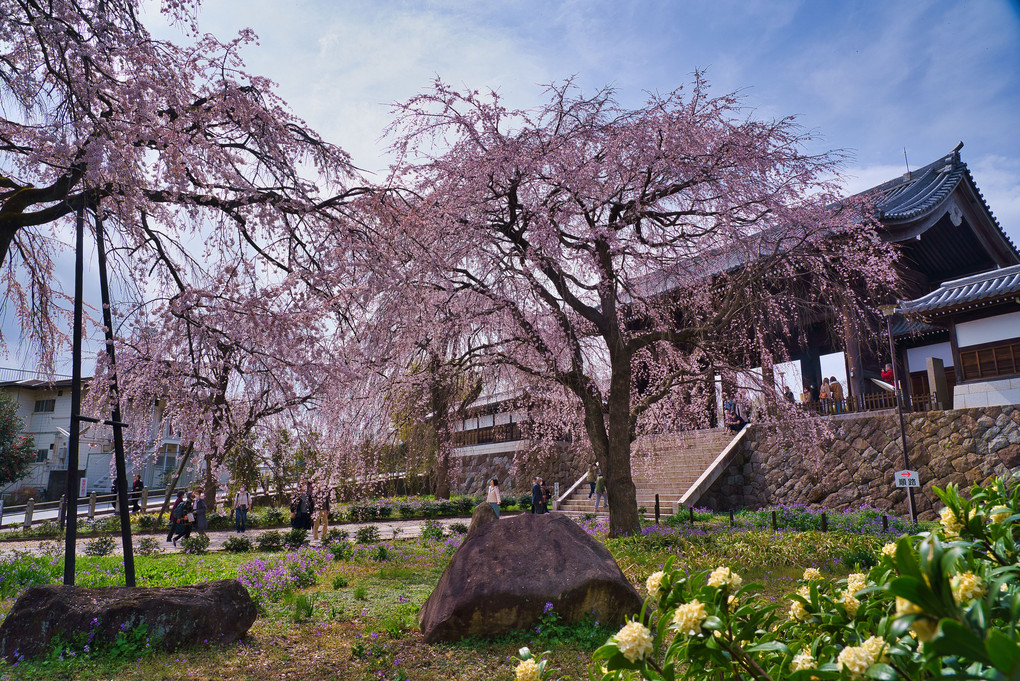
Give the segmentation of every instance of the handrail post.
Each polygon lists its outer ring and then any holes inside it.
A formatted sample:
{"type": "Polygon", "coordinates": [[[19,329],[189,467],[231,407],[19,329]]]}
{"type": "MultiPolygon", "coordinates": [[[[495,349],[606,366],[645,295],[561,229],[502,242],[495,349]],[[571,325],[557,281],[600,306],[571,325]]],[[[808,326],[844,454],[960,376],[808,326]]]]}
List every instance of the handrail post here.
{"type": "Polygon", "coordinates": [[[95,491],[93,490],[90,496],[88,516],[89,521],[95,519],[95,513],[97,500],[97,496],[95,491]]]}
{"type": "Polygon", "coordinates": [[[143,487],[141,494],[141,500],[140,504],[142,513],[148,513],[148,487],[143,487]]]}

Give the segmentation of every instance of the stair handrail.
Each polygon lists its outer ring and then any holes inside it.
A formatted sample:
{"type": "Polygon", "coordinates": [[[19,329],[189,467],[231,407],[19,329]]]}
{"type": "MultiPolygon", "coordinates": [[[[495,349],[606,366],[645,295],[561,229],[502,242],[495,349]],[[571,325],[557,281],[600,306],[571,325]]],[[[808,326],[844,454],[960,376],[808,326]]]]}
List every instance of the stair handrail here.
{"type": "Polygon", "coordinates": [[[693,495],[697,493],[699,499],[702,493],[698,492],[704,482],[710,480],[709,485],[717,479],[721,473],[716,470],[721,468],[724,462],[728,464],[727,460],[738,444],[740,444],[750,428],[745,425],[731,440],[723,449],[720,453],[698,478],[688,489],[681,498],[677,500],[677,509],[681,509],[688,504],[693,495]]]}
{"type": "Polygon", "coordinates": [[[562,503],[583,483],[584,483],[587,476],[587,471],[581,475],[579,479],[572,484],[566,492],[556,499],[554,506],[554,510],[558,510],[562,503]]]}

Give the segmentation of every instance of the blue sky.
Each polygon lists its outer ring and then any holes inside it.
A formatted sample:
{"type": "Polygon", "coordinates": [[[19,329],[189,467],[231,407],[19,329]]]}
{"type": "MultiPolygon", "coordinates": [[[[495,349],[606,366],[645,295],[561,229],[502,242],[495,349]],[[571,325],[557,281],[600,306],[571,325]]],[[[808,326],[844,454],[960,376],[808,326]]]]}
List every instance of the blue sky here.
{"type": "Polygon", "coordinates": [[[241,5],[235,0],[207,0],[198,17],[202,28],[224,38],[249,25],[261,39],[244,53],[250,70],[273,78],[294,110],[324,136],[346,148],[360,167],[375,170],[386,166],[379,137],[389,118],[389,103],[409,98],[437,75],[454,85],[497,89],[511,106],[528,107],[540,101],[540,85],[572,76],[589,92],[604,85],[616,86],[621,103],[638,105],[648,91],[667,92],[688,81],[694,69],[704,69],[716,92],[740,91],[759,118],[797,115],[802,126],[818,135],[812,150],[839,148],[853,151],[848,188],[858,191],[904,173],[904,147],[911,169],[929,163],[964,141],[963,155],[997,218],[1016,243],[1020,241],[1020,6],[1016,0],[873,2],[726,0],[664,1],[596,0],[475,2],[464,0],[343,2],[258,0],[241,5]]]}
{"type": "MultiPolygon", "coordinates": [[[[622,104],[639,105],[648,91],[666,92],[688,82],[694,69],[704,70],[716,93],[741,91],[748,107],[761,119],[797,115],[800,124],[817,135],[811,151],[839,148],[852,151],[847,191],[864,189],[904,173],[904,147],[912,169],[927,164],[964,142],[963,156],[999,222],[1016,243],[1020,243],[1020,8],[1019,0],[911,1],[617,0],[564,1],[374,0],[206,0],[198,15],[199,27],[226,40],[248,25],[261,39],[244,52],[248,70],[272,78],[294,111],[329,140],[345,148],[361,168],[379,171],[387,166],[380,135],[390,119],[390,103],[408,99],[438,76],[457,86],[497,89],[510,107],[531,107],[539,101],[543,84],[573,76],[586,91],[613,85],[622,104]]],[[[153,1],[143,18],[158,37],[181,40],[179,30],[162,25],[153,1]]],[[[23,348],[0,362],[10,366],[34,364],[23,348]]],[[[8,340],[17,337],[9,315],[2,320],[8,340]]]]}

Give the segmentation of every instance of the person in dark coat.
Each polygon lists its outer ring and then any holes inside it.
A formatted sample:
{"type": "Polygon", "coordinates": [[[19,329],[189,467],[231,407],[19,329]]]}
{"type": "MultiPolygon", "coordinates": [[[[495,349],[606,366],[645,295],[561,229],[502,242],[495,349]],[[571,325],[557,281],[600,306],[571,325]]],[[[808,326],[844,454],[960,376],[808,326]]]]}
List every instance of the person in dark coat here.
{"type": "Polygon", "coordinates": [[[532,514],[536,514],[541,513],[540,507],[542,502],[543,492],[541,484],[541,478],[535,477],[533,480],[533,484],[531,492],[532,496],[532,514]]]}
{"type": "Polygon", "coordinates": [[[141,479],[140,475],[136,475],[132,484],[132,492],[131,496],[132,508],[132,513],[139,513],[141,509],[140,504],[141,493],[144,488],[144,484],[141,479]]]}
{"type": "Polygon", "coordinates": [[[208,527],[207,516],[207,505],[205,499],[204,491],[199,490],[196,494],[196,498],[194,504],[194,515],[195,519],[194,526],[199,535],[203,537],[206,536],[206,531],[208,527]]]}
{"type": "Polygon", "coordinates": [[[175,522],[172,541],[175,547],[178,539],[190,537],[194,517],[193,513],[195,496],[193,493],[177,505],[171,516],[175,522]]]}
{"type": "Polygon", "coordinates": [[[312,529],[312,515],[314,511],[314,504],[312,483],[308,482],[305,491],[292,501],[291,506],[291,524],[292,528],[310,530],[312,529]]]}
{"type": "Polygon", "coordinates": [[[180,505],[184,502],[186,491],[180,490],[170,512],[169,529],[166,540],[167,542],[171,542],[175,533],[176,526],[175,525],[175,513],[180,505]]]}

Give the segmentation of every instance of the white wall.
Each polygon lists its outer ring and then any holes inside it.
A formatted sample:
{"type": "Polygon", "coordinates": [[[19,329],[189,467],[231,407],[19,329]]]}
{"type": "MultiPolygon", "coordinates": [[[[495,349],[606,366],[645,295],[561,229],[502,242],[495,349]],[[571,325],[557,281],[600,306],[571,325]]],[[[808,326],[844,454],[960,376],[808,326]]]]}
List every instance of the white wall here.
{"type": "Polygon", "coordinates": [[[973,321],[956,324],[957,342],[959,347],[964,347],[1005,340],[1020,338],[1020,311],[973,321]]]}
{"type": "Polygon", "coordinates": [[[787,362],[779,363],[774,365],[774,375],[778,392],[783,393],[785,387],[789,387],[795,396],[799,396],[803,388],[803,377],[801,363],[800,359],[787,362]]]}
{"type": "Polygon", "coordinates": [[[911,372],[925,371],[927,366],[927,358],[932,357],[942,359],[945,368],[954,366],[951,344],[948,342],[941,343],[907,349],[907,361],[911,372]]]}
{"type": "Polygon", "coordinates": [[[820,363],[822,379],[827,378],[835,377],[841,385],[844,392],[845,397],[848,393],[848,385],[846,367],[845,352],[838,352],[820,356],[820,363]]]}

